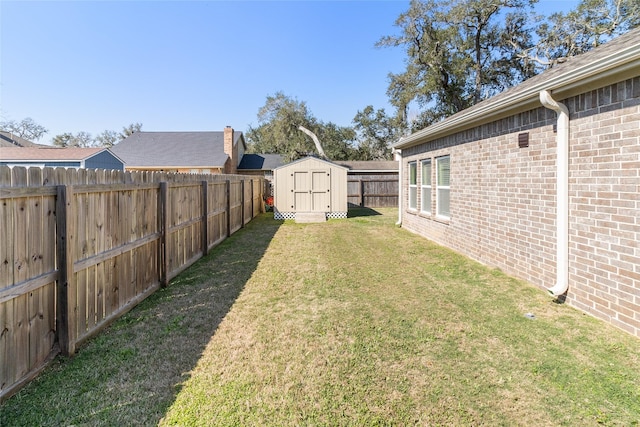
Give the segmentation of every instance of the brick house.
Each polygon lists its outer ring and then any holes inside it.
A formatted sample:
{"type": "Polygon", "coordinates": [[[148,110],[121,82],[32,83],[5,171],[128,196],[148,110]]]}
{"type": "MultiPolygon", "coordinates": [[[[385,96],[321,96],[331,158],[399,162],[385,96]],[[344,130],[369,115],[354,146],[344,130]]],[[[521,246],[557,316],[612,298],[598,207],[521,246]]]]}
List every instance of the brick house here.
{"type": "Polygon", "coordinates": [[[111,149],[116,155],[125,161],[127,171],[157,171],[181,173],[194,173],[215,174],[220,173],[235,174],[246,149],[246,144],[242,132],[235,132],[233,128],[228,126],[222,131],[182,132],[136,132],[115,145],[111,149]]]}
{"type": "Polygon", "coordinates": [[[549,291],[573,306],[640,337],[640,29],[636,29],[585,54],[575,57],[496,96],[400,140],[395,145],[401,163],[399,220],[405,228],[549,291]]]}

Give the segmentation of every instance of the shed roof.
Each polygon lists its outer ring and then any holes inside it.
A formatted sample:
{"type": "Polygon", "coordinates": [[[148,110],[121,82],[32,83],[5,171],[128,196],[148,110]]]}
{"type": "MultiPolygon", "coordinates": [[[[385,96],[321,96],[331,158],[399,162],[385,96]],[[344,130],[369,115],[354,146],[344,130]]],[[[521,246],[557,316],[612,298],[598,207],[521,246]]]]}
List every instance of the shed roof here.
{"type": "Polygon", "coordinates": [[[87,148],[69,147],[64,148],[48,146],[41,146],[39,147],[0,147],[0,160],[5,161],[82,161],[104,151],[109,151],[106,147],[87,148]]]}
{"type": "Polygon", "coordinates": [[[550,91],[556,99],[560,100],[630,78],[638,76],[640,68],[640,28],[636,28],[586,53],[570,58],[565,62],[527,80],[522,83],[428,127],[399,140],[393,147],[401,149],[410,147],[423,143],[524,111],[540,107],[539,95],[542,90],[550,91]]]}
{"type": "MultiPolygon", "coordinates": [[[[229,156],[224,151],[224,131],[196,131],[194,132],[136,132],[112,147],[112,151],[125,161],[128,167],[223,167],[229,156]]],[[[240,142],[244,143],[242,132],[235,131],[234,136],[234,145],[240,142]]]]}
{"type": "Polygon", "coordinates": [[[283,157],[279,154],[244,154],[238,167],[238,170],[262,170],[266,171],[271,170],[283,165],[283,157]]]}

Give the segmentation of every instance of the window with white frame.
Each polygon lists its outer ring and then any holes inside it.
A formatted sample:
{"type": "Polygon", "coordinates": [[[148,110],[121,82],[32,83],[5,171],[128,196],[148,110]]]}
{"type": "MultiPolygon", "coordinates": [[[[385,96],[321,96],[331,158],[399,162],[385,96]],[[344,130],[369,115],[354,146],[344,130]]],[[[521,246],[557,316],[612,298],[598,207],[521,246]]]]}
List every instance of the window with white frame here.
{"type": "Polygon", "coordinates": [[[431,214],[431,198],[432,182],[431,178],[432,174],[432,166],[431,159],[426,160],[422,160],[421,165],[421,211],[427,214],[431,214]]]}
{"type": "Polygon", "coordinates": [[[417,209],[417,162],[411,162],[408,164],[409,168],[409,209],[417,209]]]}
{"type": "Polygon", "coordinates": [[[445,156],[436,158],[436,180],[437,184],[436,199],[436,203],[437,215],[448,219],[450,215],[450,156],[445,156]]]}

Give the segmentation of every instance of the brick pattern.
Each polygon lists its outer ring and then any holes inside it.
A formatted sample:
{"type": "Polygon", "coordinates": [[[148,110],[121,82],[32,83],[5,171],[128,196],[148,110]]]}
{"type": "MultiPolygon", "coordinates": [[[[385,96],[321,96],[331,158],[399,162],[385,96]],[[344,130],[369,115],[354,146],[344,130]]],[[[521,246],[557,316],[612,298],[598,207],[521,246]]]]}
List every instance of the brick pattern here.
{"type": "MultiPolygon", "coordinates": [[[[444,138],[403,150],[404,227],[489,265],[498,267],[507,273],[544,288],[554,286],[556,274],[556,148],[555,133],[556,113],[541,107],[444,138]],[[432,216],[407,210],[408,162],[433,158],[432,194],[422,195],[418,185],[418,209],[423,197],[432,197],[432,216]],[[451,217],[447,222],[436,218],[435,157],[451,155],[451,217]],[[519,149],[517,136],[522,133],[529,133],[529,147],[519,149]]],[[[569,229],[569,288],[567,302],[636,336],[640,336],[640,76],[611,86],[591,91],[562,101],[570,110],[569,229]]],[[[417,182],[421,182],[419,166],[417,182]]]]}

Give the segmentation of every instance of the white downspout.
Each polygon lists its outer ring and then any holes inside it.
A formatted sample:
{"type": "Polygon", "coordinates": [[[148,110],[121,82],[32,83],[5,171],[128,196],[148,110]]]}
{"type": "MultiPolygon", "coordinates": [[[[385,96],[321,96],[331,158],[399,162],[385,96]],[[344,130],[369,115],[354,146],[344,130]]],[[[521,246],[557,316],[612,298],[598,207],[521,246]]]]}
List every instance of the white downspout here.
{"type": "Polygon", "coordinates": [[[557,216],[556,220],[557,232],[557,263],[556,267],[557,273],[556,285],[548,289],[549,293],[555,296],[563,295],[568,289],[568,198],[569,139],[569,113],[566,106],[555,101],[547,90],[540,91],[540,100],[543,106],[554,111],[558,114],[557,121],[557,171],[556,175],[557,183],[557,216]]]}
{"type": "Polygon", "coordinates": [[[399,162],[399,178],[398,192],[399,190],[398,199],[398,220],[395,225],[400,227],[402,224],[402,217],[403,185],[403,172],[402,174],[403,169],[402,158],[402,150],[398,149],[395,149],[394,152],[396,160],[399,162]]]}

